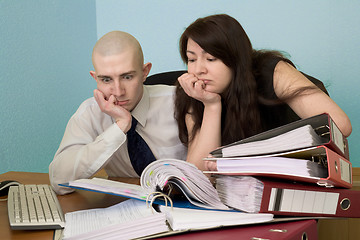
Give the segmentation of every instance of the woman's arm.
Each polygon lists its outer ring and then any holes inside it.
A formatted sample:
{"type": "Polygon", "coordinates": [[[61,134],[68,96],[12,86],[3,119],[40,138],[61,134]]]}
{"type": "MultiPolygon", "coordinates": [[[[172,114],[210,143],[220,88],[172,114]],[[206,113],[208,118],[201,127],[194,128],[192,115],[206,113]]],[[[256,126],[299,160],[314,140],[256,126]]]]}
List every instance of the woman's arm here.
{"type": "MultiPolygon", "coordinates": [[[[194,164],[196,166],[201,170],[206,170],[205,167],[204,162],[202,159],[208,156],[211,151],[221,146],[221,101],[219,104],[215,104],[210,106],[205,106],[204,111],[203,120],[200,129],[196,133],[193,139],[189,143],[188,148],[187,161],[194,164]]],[[[186,118],[186,124],[189,135],[192,131],[194,124],[191,114],[188,114],[186,118]]]]}
{"type": "Polygon", "coordinates": [[[285,101],[299,117],[303,119],[323,113],[328,113],[342,132],[346,137],[351,134],[352,128],[349,118],[339,106],[326,94],[318,88],[302,74],[292,66],[286,62],[280,61],[276,66],[274,72],[274,89],[277,96],[281,99],[285,99],[285,101]],[[289,95],[304,87],[313,87],[298,94],[293,97],[287,98],[289,95]]]}
{"type": "Polygon", "coordinates": [[[196,99],[204,104],[204,108],[203,117],[200,129],[195,134],[191,139],[194,124],[194,120],[192,116],[191,109],[189,114],[186,115],[185,121],[189,138],[187,161],[197,166],[201,170],[205,170],[203,158],[208,156],[209,152],[217,148],[221,145],[221,112],[222,108],[221,103],[221,98],[219,94],[209,92],[204,90],[204,83],[192,74],[185,73],[178,80],[185,92],[191,97],[196,99]]]}

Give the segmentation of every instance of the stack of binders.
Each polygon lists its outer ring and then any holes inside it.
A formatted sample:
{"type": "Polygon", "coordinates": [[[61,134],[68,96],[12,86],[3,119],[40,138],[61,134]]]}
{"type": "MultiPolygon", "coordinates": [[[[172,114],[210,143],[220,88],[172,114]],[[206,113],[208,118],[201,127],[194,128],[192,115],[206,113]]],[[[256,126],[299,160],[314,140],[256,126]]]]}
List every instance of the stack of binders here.
{"type": "Polygon", "coordinates": [[[247,212],[270,213],[277,215],[318,217],[360,217],[360,191],[351,190],[352,184],[352,167],[349,157],[348,143],[346,139],[328,114],[321,114],[310,118],[300,120],[223,147],[211,152],[212,157],[205,160],[217,161],[217,171],[206,171],[216,176],[216,188],[222,201],[230,207],[247,212]]]}

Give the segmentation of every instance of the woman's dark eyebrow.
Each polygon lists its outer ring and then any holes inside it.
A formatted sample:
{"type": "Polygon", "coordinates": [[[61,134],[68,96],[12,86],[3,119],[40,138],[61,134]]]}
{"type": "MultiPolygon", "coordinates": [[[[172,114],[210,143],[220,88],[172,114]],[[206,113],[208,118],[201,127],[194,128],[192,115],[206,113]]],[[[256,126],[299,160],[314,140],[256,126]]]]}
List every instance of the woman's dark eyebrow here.
{"type": "MultiPolygon", "coordinates": [[[[188,50],[187,49],[186,53],[189,53],[193,55],[196,55],[195,52],[188,50]]],[[[202,54],[209,54],[204,50],[202,50],[202,54]]]]}

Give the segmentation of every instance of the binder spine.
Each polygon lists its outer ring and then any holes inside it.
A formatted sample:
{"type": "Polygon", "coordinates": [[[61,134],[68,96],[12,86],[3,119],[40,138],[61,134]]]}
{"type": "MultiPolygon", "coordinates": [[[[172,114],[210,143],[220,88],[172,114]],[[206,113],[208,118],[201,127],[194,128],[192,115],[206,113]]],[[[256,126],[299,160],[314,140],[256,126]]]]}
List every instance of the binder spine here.
{"type": "Polygon", "coordinates": [[[352,186],[352,164],[346,159],[340,155],[325,146],[321,146],[325,149],[327,157],[328,165],[329,178],[325,179],[321,179],[327,181],[322,181],[340,187],[351,188],[352,186]]]}
{"type": "Polygon", "coordinates": [[[318,215],[336,215],[340,194],[335,192],[315,191],[290,189],[282,188],[272,188],[270,194],[270,198],[267,211],[271,213],[285,215],[293,214],[298,215],[307,215],[311,214],[318,215]]]}
{"type": "Polygon", "coordinates": [[[335,151],[347,158],[349,158],[349,152],[348,147],[347,140],[341,132],[340,130],[330,116],[328,116],[328,123],[324,125],[314,128],[315,132],[322,138],[326,139],[326,145],[328,145],[335,151]]]}

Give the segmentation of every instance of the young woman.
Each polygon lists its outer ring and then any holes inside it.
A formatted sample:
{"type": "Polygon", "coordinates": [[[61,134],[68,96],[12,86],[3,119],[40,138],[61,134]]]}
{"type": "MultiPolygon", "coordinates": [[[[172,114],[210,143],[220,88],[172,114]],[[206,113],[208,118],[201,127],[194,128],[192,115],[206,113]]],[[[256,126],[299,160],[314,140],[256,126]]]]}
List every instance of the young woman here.
{"type": "Polygon", "coordinates": [[[330,115],[345,136],[349,136],[352,130],[349,118],[327,94],[321,82],[298,71],[292,63],[279,52],[254,50],[247,35],[238,21],[227,15],[223,14],[199,18],[186,29],[180,39],[180,53],[183,60],[187,65],[189,71],[178,78],[175,107],[181,141],[188,147],[187,161],[192,163],[202,170],[217,168],[212,164],[202,160],[211,151],[222,145],[228,144],[301,118],[306,118],[326,112],[330,115]]]}

